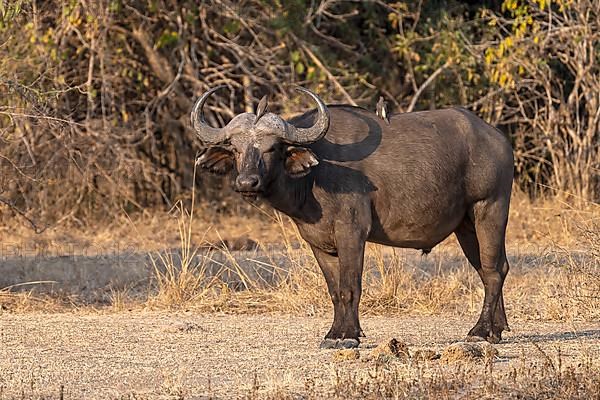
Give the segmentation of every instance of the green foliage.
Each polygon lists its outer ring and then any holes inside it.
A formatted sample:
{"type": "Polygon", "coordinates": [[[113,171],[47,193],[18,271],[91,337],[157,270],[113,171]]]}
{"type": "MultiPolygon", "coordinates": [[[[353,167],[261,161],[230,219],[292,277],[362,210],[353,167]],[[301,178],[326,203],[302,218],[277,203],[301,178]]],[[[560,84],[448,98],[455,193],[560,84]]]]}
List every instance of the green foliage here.
{"type": "Polygon", "coordinates": [[[263,12],[264,12],[271,16],[270,23],[271,28],[275,30],[280,36],[290,32],[300,32],[302,29],[302,24],[308,3],[310,3],[304,0],[287,0],[283,1],[277,0],[269,4],[272,2],[264,1],[260,1],[264,6],[263,12]]]}
{"type": "Polygon", "coordinates": [[[155,44],[156,48],[160,49],[164,47],[168,47],[173,45],[177,43],[179,39],[179,34],[175,31],[169,30],[167,29],[162,32],[155,44]]]}

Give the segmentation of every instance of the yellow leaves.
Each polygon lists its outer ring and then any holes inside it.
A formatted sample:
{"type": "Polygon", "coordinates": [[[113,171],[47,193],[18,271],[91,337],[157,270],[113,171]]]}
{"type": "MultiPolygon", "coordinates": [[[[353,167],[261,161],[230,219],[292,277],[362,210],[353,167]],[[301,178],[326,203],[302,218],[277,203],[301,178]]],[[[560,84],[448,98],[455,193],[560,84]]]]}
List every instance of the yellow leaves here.
{"type": "Polygon", "coordinates": [[[485,52],[485,64],[490,67],[490,81],[495,83],[504,88],[515,86],[515,78],[516,74],[522,75],[525,71],[522,66],[516,66],[513,61],[515,54],[519,54],[523,51],[517,35],[509,35],[502,39],[496,47],[488,47],[485,52]]]}
{"type": "Polygon", "coordinates": [[[495,60],[495,51],[494,49],[490,47],[491,48],[487,48],[485,52],[485,61],[487,65],[491,65],[494,60],[495,60]]]}
{"type": "Polygon", "coordinates": [[[398,29],[401,21],[402,16],[409,13],[409,8],[407,2],[397,2],[393,3],[389,3],[388,6],[395,11],[388,13],[387,18],[391,25],[394,29],[398,29]]]}
{"type": "Polygon", "coordinates": [[[78,14],[74,13],[71,13],[67,18],[67,22],[72,26],[77,27],[80,25],[81,25],[82,19],[78,14]]]}
{"type": "Polygon", "coordinates": [[[498,69],[494,69],[491,76],[491,81],[494,82],[498,82],[499,77],[499,73],[498,69]]]}
{"type": "Polygon", "coordinates": [[[490,80],[495,83],[498,83],[501,87],[505,88],[514,86],[515,81],[513,77],[508,68],[502,68],[499,66],[493,70],[490,80]]]}
{"type": "Polygon", "coordinates": [[[2,0],[0,3],[0,30],[3,30],[12,23],[23,10],[23,5],[25,4],[25,0],[18,0],[6,1],[2,0]]]}
{"type": "Polygon", "coordinates": [[[518,0],[505,0],[503,4],[502,5],[502,10],[505,11],[507,10],[512,11],[516,10],[519,4],[518,5],[518,0]]]}
{"type": "MultiPolygon", "coordinates": [[[[573,6],[573,0],[554,0],[555,3],[558,4],[559,8],[559,12],[563,13],[567,9],[573,6]]],[[[548,5],[550,5],[551,1],[552,0],[547,0],[548,5]]],[[[597,0],[592,0],[595,1],[597,0]]]]}
{"type": "Polygon", "coordinates": [[[526,21],[522,20],[518,23],[517,23],[513,29],[514,32],[517,37],[524,37],[527,31],[527,25],[526,21]]]}
{"type": "Polygon", "coordinates": [[[467,79],[470,83],[471,81],[472,83],[474,76],[473,70],[469,68],[468,70],[467,68],[467,79]]]}
{"type": "Polygon", "coordinates": [[[121,110],[121,116],[124,123],[127,123],[129,120],[129,115],[124,107],[121,110]]]}
{"type": "Polygon", "coordinates": [[[52,28],[48,28],[46,32],[42,37],[40,40],[42,43],[47,44],[51,44],[53,41],[54,31],[52,28]]]}
{"type": "Polygon", "coordinates": [[[545,9],[547,4],[547,0],[538,0],[538,3],[541,10],[544,10],[545,9]]]}
{"type": "Polygon", "coordinates": [[[399,23],[399,18],[397,13],[389,13],[388,16],[388,20],[393,28],[396,29],[398,29],[399,23]]]}
{"type": "Polygon", "coordinates": [[[507,51],[511,48],[512,48],[514,44],[513,39],[510,35],[502,40],[496,50],[496,54],[497,58],[502,58],[507,51]]]}
{"type": "Polygon", "coordinates": [[[55,34],[55,30],[52,28],[48,28],[41,37],[39,36],[36,31],[32,29],[31,34],[29,38],[29,42],[33,44],[39,43],[39,44],[43,45],[42,47],[46,48],[54,45],[55,43],[54,38],[55,34]]]}

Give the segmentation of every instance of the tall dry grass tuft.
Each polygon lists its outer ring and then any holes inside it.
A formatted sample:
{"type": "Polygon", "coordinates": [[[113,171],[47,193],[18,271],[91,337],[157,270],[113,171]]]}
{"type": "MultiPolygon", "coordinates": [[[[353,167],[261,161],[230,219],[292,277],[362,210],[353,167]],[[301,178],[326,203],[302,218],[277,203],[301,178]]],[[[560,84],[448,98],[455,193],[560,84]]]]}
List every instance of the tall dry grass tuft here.
{"type": "Polygon", "coordinates": [[[409,312],[427,314],[449,311],[461,313],[473,311],[475,302],[479,303],[480,294],[477,293],[477,287],[473,283],[473,273],[461,254],[445,249],[443,254],[438,253],[420,257],[416,252],[391,249],[381,246],[370,246],[370,251],[366,254],[362,306],[366,313],[409,312]],[[465,299],[469,305],[465,307],[465,299]]]}
{"type": "Polygon", "coordinates": [[[34,310],[53,311],[60,310],[66,307],[73,306],[74,302],[70,299],[61,296],[45,294],[37,294],[34,287],[38,285],[53,284],[57,282],[53,281],[30,281],[8,286],[0,289],[0,313],[5,310],[12,312],[25,312],[34,310]],[[32,287],[28,290],[18,290],[24,287],[32,287]]]}
{"type": "Polygon", "coordinates": [[[177,252],[167,250],[151,254],[150,258],[154,271],[154,277],[156,281],[157,293],[151,297],[151,302],[163,305],[171,306],[175,305],[184,306],[192,302],[201,300],[212,287],[212,279],[207,279],[206,258],[198,258],[198,248],[192,246],[191,240],[191,223],[193,219],[193,214],[186,211],[182,204],[178,203],[174,210],[178,215],[178,223],[180,242],[180,246],[177,252]]]}
{"type": "MultiPolygon", "coordinates": [[[[195,198],[195,184],[192,189],[191,210],[187,210],[181,201],[174,206],[170,213],[177,219],[178,233],[180,242],[178,252],[167,250],[150,254],[150,259],[154,270],[157,292],[149,297],[150,304],[166,306],[185,306],[202,300],[219,285],[218,274],[211,276],[207,270],[207,257],[199,257],[199,247],[193,244],[192,240],[195,198]]],[[[195,182],[196,167],[194,167],[193,177],[195,182]]]]}

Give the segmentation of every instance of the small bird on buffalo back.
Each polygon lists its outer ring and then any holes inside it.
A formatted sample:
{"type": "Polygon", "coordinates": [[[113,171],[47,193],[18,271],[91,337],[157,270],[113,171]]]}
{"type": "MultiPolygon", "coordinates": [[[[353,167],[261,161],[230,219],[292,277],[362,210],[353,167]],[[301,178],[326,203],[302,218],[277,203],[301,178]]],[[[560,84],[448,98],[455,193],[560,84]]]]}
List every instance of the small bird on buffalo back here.
{"type": "Polygon", "coordinates": [[[384,120],[389,124],[390,123],[389,118],[388,110],[387,107],[387,103],[381,95],[378,102],[377,101],[376,110],[376,114],[384,120]]]}
{"type": "Polygon", "coordinates": [[[268,95],[264,95],[261,99],[258,105],[255,113],[256,117],[254,122],[254,126],[266,112],[268,107],[268,95]]]}

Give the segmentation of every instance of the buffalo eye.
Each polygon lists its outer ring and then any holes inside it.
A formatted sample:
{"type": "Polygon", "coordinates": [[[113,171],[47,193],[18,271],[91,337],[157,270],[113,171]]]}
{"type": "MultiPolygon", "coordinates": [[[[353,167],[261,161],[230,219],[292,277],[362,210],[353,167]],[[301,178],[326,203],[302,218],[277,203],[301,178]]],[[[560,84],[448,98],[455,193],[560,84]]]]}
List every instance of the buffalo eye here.
{"type": "Polygon", "coordinates": [[[196,160],[196,165],[198,165],[202,168],[218,174],[225,174],[231,171],[234,165],[234,155],[230,150],[220,147],[210,147],[196,160]]]}
{"type": "Polygon", "coordinates": [[[317,165],[318,161],[315,155],[308,148],[291,146],[287,149],[285,163],[285,169],[287,174],[294,178],[297,178],[305,176],[309,173],[311,168],[317,165]]]}

